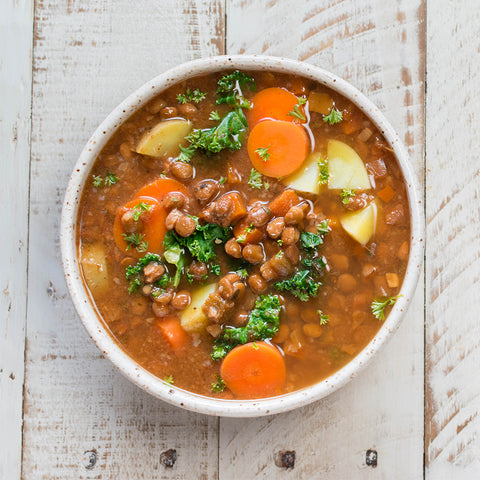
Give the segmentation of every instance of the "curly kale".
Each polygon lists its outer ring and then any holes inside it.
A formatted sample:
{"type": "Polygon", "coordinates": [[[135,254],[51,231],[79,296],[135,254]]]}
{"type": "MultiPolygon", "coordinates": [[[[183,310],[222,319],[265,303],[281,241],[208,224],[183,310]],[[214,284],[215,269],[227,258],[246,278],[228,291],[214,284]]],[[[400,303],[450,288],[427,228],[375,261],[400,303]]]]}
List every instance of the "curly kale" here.
{"type": "Polygon", "coordinates": [[[230,74],[223,76],[218,82],[217,94],[218,94],[217,104],[221,104],[223,103],[237,107],[250,108],[250,102],[246,99],[244,97],[241,90],[242,87],[246,87],[253,91],[255,90],[255,80],[250,76],[237,70],[230,74]]]}
{"type": "MultiPolygon", "coordinates": [[[[126,271],[126,278],[129,283],[129,288],[128,290],[130,294],[135,293],[144,283],[143,278],[144,268],[151,263],[163,264],[162,263],[159,255],[149,253],[139,260],[136,265],[132,266],[127,266],[126,271]]],[[[165,286],[168,281],[168,275],[164,274],[160,279],[155,282],[158,286],[162,287],[165,286]]]]}
{"type": "Polygon", "coordinates": [[[228,328],[224,330],[221,336],[217,338],[211,355],[213,360],[218,360],[222,358],[236,346],[252,341],[270,339],[278,332],[281,307],[278,295],[261,295],[256,302],[254,308],[250,314],[249,321],[245,327],[232,328],[228,328]]]}
{"type": "Polygon", "coordinates": [[[225,149],[236,150],[241,148],[243,138],[248,126],[245,116],[240,108],[235,109],[237,110],[232,111],[225,115],[217,126],[211,128],[201,129],[195,129],[186,137],[192,147],[203,152],[208,154],[217,153],[225,149]]]}
{"type": "Polygon", "coordinates": [[[210,265],[210,270],[218,276],[220,273],[220,267],[213,263],[216,259],[215,246],[224,243],[230,238],[231,234],[230,228],[225,228],[215,224],[207,224],[203,225],[197,224],[196,229],[189,237],[181,237],[173,231],[167,232],[164,239],[164,244],[165,250],[164,255],[167,262],[173,264],[178,268],[173,283],[177,287],[186,262],[186,252],[188,251],[194,259],[210,265]]]}
{"type": "Polygon", "coordinates": [[[274,285],[277,290],[288,292],[294,295],[302,301],[307,301],[311,298],[316,296],[321,285],[321,283],[313,278],[310,270],[300,270],[290,279],[274,283],[274,285]]]}

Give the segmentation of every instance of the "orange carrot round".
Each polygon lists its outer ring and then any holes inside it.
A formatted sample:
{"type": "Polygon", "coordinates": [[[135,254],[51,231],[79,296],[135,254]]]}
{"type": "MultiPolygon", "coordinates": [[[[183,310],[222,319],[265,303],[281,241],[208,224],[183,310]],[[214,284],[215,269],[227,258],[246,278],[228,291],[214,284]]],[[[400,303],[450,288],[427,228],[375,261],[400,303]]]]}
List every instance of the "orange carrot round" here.
{"type": "Polygon", "coordinates": [[[256,170],[264,175],[272,177],[282,177],[290,174],[299,168],[304,161],[308,153],[309,145],[309,140],[304,128],[302,126],[289,122],[281,121],[267,120],[259,123],[251,130],[248,140],[248,153],[251,161],[256,170]],[[261,155],[262,149],[267,149],[266,152],[261,155]]]}
{"type": "Polygon", "coordinates": [[[236,347],[227,354],[221,366],[221,376],[227,387],[231,390],[233,394],[241,398],[261,398],[281,394],[286,381],[286,370],[283,357],[279,350],[266,342],[254,342],[241,345],[236,347]]]}
{"type": "MultiPolygon", "coordinates": [[[[273,87],[262,90],[255,95],[252,100],[252,109],[247,113],[247,118],[250,128],[254,126],[262,120],[269,119],[280,120],[300,123],[304,121],[295,116],[289,115],[289,112],[294,112],[294,108],[299,102],[298,98],[292,93],[282,88],[277,87],[273,87]]],[[[299,111],[305,118],[305,112],[303,106],[298,106],[299,111]]]]}
{"type": "Polygon", "coordinates": [[[188,340],[188,334],[181,326],[180,320],[175,317],[165,317],[167,318],[160,319],[155,322],[171,346],[174,351],[177,352],[183,348],[186,344],[188,340]]]}
{"type": "Polygon", "coordinates": [[[128,202],[123,206],[118,208],[115,217],[113,231],[114,239],[118,247],[123,251],[128,252],[134,256],[143,256],[147,251],[155,253],[163,251],[163,241],[166,231],[165,223],[166,215],[166,211],[155,198],[140,196],[128,202]],[[125,232],[122,220],[123,215],[128,211],[136,211],[141,212],[137,206],[141,204],[146,204],[148,209],[141,213],[140,219],[138,221],[142,223],[143,228],[139,233],[141,242],[148,242],[145,248],[137,248],[133,245],[129,245],[125,240],[124,236],[125,232]]]}
{"type": "Polygon", "coordinates": [[[168,193],[175,192],[179,192],[183,194],[188,202],[190,195],[188,191],[184,185],[176,180],[168,178],[161,178],[139,189],[136,193],[135,197],[150,197],[155,198],[163,207],[163,201],[165,197],[168,193]]]}

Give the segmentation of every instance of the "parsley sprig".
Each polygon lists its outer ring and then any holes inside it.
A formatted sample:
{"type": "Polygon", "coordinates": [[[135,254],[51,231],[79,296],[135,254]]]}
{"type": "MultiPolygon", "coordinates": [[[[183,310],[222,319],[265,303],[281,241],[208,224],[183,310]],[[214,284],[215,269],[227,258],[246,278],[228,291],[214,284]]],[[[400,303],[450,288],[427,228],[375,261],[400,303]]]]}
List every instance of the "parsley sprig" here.
{"type": "Polygon", "coordinates": [[[199,103],[203,100],[204,100],[206,96],[206,92],[202,92],[198,89],[193,90],[193,91],[188,88],[187,87],[185,94],[178,94],[176,98],[179,103],[184,104],[189,103],[187,102],[192,101],[198,104],[199,103]]]}
{"type": "Polygon", "coordinates": [[[223,392],[226,387],[226,385],[223,379],[218,375],[216,375],[216,379],[211,385],[211,391],[216,392],[214,393],[219,393],[223,392]]]}
{"type": "Polygon", "coordinates": [[[270,147],[270,145],[266,146],[268,147],[260,147],[255,150],[255,151],[260,157],[264,162],[268,161],[271,155],[268,151],[270,147]]]}
{"type": "Polygon", "coordinates": [[[153,207],[145,202],[141,202],[136,205],[135,206],[132,211],[132,217],[134,221],[138,221],[143,213],[148,211],[153,207]]]}
{"type": "Polygon", "coordinates": [[[328,115],[323,115],[323,121],[328,124],[333,125],[339,123],[343,120],[343,116],[342,112],[338,110],[334,107],[333,107],[328,115]]]}
{"type": "Polygon", "coordinates": [[[355,196],[356,192],[354,189],[345,189],[347,188],[343,189],[340,195],[342,199],[342,202],[344,205],[348,205],[353,197],[355,196]]]}
{"type": "Polygon", "coordinates": [[[386,297],[378,298],[373,301],[371,305],[371,309],[373,314],[377,319],[382,321],[385,320],[385,310],[387,306],[393,306],[396,302],[396,300],[401,296],[399,295],[391,297],[386,297]]]}
{"type": "Polygon", "coordinates": [[[107,171],[105,178],[103,178],[100,176],[94,176],[92,182],[94,187],[96,188],[100,188],[104,186],[107,187],[117,183],[119,179],[116,175],[112,173],[107,171]]]}
{"type": "Polygon", "coordinates": [[[319,185],[323,185],[328,183],[329,175],[327,161],[326,159],[322,159],[317,162],[318,163],[319,171],[319,185]]]}
{"type": "Polygon", "coordinates": [[[133,246],[137,252],[142,253],[146,252],[148,249],[148,241],[143,240],[146,235],[135,232],[136,233],[123,233],[122,236],[127,244],[126,250],[130,250],[133,246]]]}
{"type": "Polygon", "coordinates": [[[247,182],[250,187],[254,189],[263,189],[267,190],[270,186],[269,182],[264,181],[262,176],[256,169],[252,168],[250,174],[249,181],[247,182]]]}

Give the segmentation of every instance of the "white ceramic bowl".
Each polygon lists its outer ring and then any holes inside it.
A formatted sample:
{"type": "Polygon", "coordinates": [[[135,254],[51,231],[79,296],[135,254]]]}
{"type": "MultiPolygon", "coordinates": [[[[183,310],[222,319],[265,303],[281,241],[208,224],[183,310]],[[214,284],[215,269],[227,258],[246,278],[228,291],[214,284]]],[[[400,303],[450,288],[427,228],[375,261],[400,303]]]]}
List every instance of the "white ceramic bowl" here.
{"type": "Polygon", "coordinates": [[[61,233],[61,243],[63,263],[66,280],[74,305],[86,329],[99,348],[128,379],[149,393],[169,403],[193,411],[212,415],[238,417],[251,417],[284,412],[311,403],[337,390],[360,372],[397,328],[412,298],[423,259],[423,242],[424,228],[419,187],[411,170],[406,152],[397,135],[384,116],[365,96],[347,82],[324,70],[309,64],[282,58],[250,55],[211,57],[182,64],[158,76],[141,87],[120,104],[103,122],[94,133],[83,150],[76,164],[66,191],[62,214],[61,233]],[[411,216],[411,245],[408,266],[399,298],[388,317],[375,337],[354,359],[333,375],[322,381],[307,388],[277,397],[257,400],[222,400],[200,396],[166,384],[143,368],[130,358],[110,335],[97,314],[83,283],[77,258],[76,240],[76,220],[81,193],[95,159],[117,128],[135,112],[155,96],[170,86],[190,77],[228,69],[239,69],[255,71],[269,71],[298,74],[333,89],[352,101],[375,123],[394,151],[403,173],[407,185],[411,216]]]}

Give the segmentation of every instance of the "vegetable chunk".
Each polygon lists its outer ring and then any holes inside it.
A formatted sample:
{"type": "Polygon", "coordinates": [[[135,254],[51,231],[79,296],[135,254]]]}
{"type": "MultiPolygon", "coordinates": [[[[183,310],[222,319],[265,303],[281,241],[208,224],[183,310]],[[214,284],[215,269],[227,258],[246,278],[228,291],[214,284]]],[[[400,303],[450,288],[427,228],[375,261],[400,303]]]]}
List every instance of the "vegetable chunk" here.
{"type": "Polygon", "coordinates": [[[302,192],[307,192],[315,194],[319,194],[321,186],[320,179],[320,167],[319,162],[323,158],[320,152],[314,152],[309,155],[303,164],[302,168],[285,178],[282,182],[285,185],[295,190],[302,192]]]}
{"type": "Polygon", "coordinates": [[[329,175],[328,182],[328,189],[369,190],[371,186],[366,168],[362,160],[354,149],[342,142],[335,140],[328,141],[328,148],[327,152],[328,158],[328,171],[329,175]]]}
{"type": "Polygon", "coordinates": [[[340,218],[340,222],[345,231],[354,239],[362,245],[366,245],[373,236],[375,232],[377,213],[377,208],[375,203],[372,203],[365,208],[353,212],[349,212],[340,218]]]}
{"type": "Polygon", "coordinates": [[[150,130],[143,135],[136,147],[136,152],[143,155],[154,157],[175,156],[180,152],[179,145],[186,145],[185,137],[190,133],[192,126],[189,121],[182,119],[173,119],[160,122],[150,130]]]}
{"type": "Polygon", "coordinates": [[[197,289],[192,293],[192,297],[190,305],[182,312],[180,322],[182,328],[188,333],[203,332],[208,324],[208,319],[202,311],[202,307],[211,293],[215,292],[218,283],[213,283],[197,289]]]}
{"type": "Polygon", "coordinates": [[[261,398],[280,394],[284,386],[286,378],[286,369],[282,354],[277,348],[264,342],[254,342],[239,346],[229,353],[224,360],[221,367],[221,376],[227,386],[234,394],[243,398],[261,398]]]}
{"type": "Polygon", "coordinates": [[[85,279],[88,287],[91,290],[92,294],[99,295],[105,294],[109,286],[107,261],[106,259],[104,246],[99,242],[89,244],[81,244],[81,252],[80,261],[85,279]]]}

